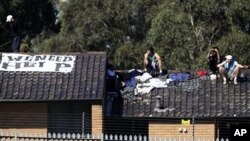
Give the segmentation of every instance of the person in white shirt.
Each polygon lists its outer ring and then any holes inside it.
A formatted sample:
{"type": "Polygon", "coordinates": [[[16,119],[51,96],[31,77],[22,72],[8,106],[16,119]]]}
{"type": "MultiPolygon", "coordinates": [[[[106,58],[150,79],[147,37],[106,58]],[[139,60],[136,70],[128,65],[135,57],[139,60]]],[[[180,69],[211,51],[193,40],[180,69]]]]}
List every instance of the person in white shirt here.
{"type": "Polygon", "coordinates": [[[238,62],[233,59],[232,55],[228,55],[224,58],[226,58],[226,60],[216,66],[219,68],[219,72],[223,79],[223,84],[226,84],[227,83],[227,79],[233,80],[235,85],[237,84],[237,78],[239,71],[240,68],[248,68],[248,66],[239,64],[238,62]]]}

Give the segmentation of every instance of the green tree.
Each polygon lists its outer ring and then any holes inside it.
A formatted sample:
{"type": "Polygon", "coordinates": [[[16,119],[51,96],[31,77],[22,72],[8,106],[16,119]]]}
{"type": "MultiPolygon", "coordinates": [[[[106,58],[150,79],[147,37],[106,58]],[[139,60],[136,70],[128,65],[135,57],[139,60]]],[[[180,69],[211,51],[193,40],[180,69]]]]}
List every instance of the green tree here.
{"type": "Polygon", "coordinates": [[[142,68],[142,62],[144,52],[148,46],[153,46],[163,59],[164,65],[166,69],[190,68],[194,70],[207,67],[206,57],[209,47],[218,46],[223,54],[231,54],[237,57],[241,62],[248,63],[249,58],[247,53],[249,46],[248,42],[250,30],[249,10],[250,0],[183,0],[131,0],[127,1],[119,0],[105,0],[69,1],[64,2],[57,0],[53,0],[59,12],[57,19],[60,25],[60,29],[58,33],[51,30],[45,30],[38,36],[32,40],[32,50],[35,52],[67,52],[78,51],[82,52],[87,51],[108,51],[110,61],[119,69],[142,68]]]}
{"type": "Polygon", "coordinates": [[[0,4],[0,11],[1,21],[0,28],[1,32],[0,43],[2,44],[10,39],[8,38],[7,33],[7,29],[6,16],[10,14],[14,16],[21,28],[22,34],[23,32],[23,37],[26,44],[30,44],[30,39],[36,37],[36,35],[42,32],[43,30],[57,32],[58,28],[55,23],[57,12],[55,8],[53,3],[49,0],[2,0],[0,4]]]}

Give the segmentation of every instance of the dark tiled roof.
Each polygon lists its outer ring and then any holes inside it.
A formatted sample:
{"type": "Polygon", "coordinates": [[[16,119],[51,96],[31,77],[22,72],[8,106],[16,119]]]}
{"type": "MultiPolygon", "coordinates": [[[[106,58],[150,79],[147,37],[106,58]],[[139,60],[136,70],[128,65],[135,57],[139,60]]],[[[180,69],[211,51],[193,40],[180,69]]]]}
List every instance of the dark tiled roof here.
{"type": "Polygon", "coordinates": [[[232,83],[225,84],[224,86],[220,80],[215,83],[209,80],[199,80],[195,82],[190,80],[183,83],[178,83],[167,88],[154,89],[150,94],[142,96],[139,100],[123,99],[122,116],[125,117],[138,117],[173,118],[183,118],[198,117],[202,118],[221,117],[250,117],[250,82],[248,78],[242,82],[239,82],[237,86],[232,83]],[[157,101],[160,101],[161,108],[155,109],[157,101]]]}
{"type": "Polygon", "coordinates": [[[0,101],[42,101],[65,100],[102,100],[104,93],[105,76],[106,62],[106,53],[102,52],[92,52],[88,53],[78,53],[66,54],[69,55],[76,55],[75,66],[71,73],[49,72],[20,72],[0,71],[0,101]]]}

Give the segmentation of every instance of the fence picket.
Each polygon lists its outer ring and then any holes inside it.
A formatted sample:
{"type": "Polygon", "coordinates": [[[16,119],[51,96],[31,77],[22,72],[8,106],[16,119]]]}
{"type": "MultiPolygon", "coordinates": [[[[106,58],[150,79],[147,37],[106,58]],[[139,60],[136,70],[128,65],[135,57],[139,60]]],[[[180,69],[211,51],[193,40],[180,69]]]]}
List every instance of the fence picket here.
{"type": "Polygon", "coordinates": [[[139,141],[142,141],[142,136],[140,134],[138,137],[139,141]]]}
{"type": "Polygon", "coordinates": [[[126,141],[128,140],[128,136],[126,135],[125,134],[124,139],[126,141]]]}
{"type": "Polygon", "coordinates": [[[109,138],[111,140],[113,140],[113,135],[111,134],[109,138]]]}
{"type": "Polygon", "coordinates": [[[56,133],[54,133],[56,132],[52,133],[52,138],[56,138],[56,133]]]}
{"type": "Polygon", "coordinates": [[[123,137],[120,133],[119,138],[119,140],[123,140],[123,137]]]}
{"type": "Polygon", "coordinates": [[[88,133],[86,136],[87,139],[90,139],[91,137],[92,136],[88,133]]]}
{"type": "Polygon", "coordinates": [[[144,136],[143,139],[145,141],[147,141],[147,136],[144,136]]]}
{"type": "Polygon", "coordinates": [[[116,133],[114,136],[114,140],[118,140],[118,137],[116,133]]]}
{"type": "Polygon", "coordinates": [[[137,137],[138,136],[134,135],[134,141],[137,141],[137,137]]]}
{"type": "Polygon", "coordinates": [[[80,139],[81,138],[81,134],[78,133],[77,135],[77,139],[80,139]]]}
{"type": "Polygon", "coordinates": [[[105,141],[106,140],[108,140],[108,135],[106,133],[104,136],[105,141]]]}

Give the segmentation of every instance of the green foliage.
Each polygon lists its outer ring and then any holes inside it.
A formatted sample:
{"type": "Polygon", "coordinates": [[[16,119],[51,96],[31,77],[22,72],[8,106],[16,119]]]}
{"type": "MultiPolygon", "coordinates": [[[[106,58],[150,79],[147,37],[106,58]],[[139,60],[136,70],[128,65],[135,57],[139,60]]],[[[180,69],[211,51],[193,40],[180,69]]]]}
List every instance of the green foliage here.
{"type": "MultiPolygon", "coordinates": [[[[58,28],[55,23],[57,13],[53,4],[50,0],[1,0],[0,7],[0,16],[1,20],[0,25],[0,34],[1,32],[0,40],[0,44],[2,44],[7,41],[11,39],[7,36],[8,28],[7,30],[6,16],[10,14],[14,16],[14,18],[18,23],[23,36],[23,41],[26,46],[30,46],[30,40],[43,31],[43,30],[57,32],[58,28]]],[[[26,47],[29,48],[31,47],[26,47]]]]}
{"type": "Polygon", "coordinates": [[[130,69],[126,67],[128,66],[141,66],[143,65],[143,61],[144,53],[140,51],[143,50],[143,49],[140,44],[133,44],[130,42],[123,44],[120,48],[119,47],[114,55],[114,62],[112,63],[116,64],[116,67],[122,69],[130,69]]]}
{"type": "Polygon", "coordinates": [[[225,55],[230,54],[234,56],[239,62],[239,63],[244,64],[250,64],[250,57],[248,53],[249,53],[250,49],[250,36],[242,31],[235,29],[233,29],[231,33],[226,36],[225,36],[218,41],[217,44],[221,49],[222,53],[225,55]]]}
{"type": "MultiPolygon", "coordinates": [[[[23,41],[23,46],[33,52],[74,52],[97,51],[107,51],[109,55],[109,61],[118,69],[143,68],[143,56],[148,46],[153,46],[161,57],[163,62],[163,68],[168,69],[175,69],[186,68],[195,70],[200,69],[207,69],[207,61],[206,56],[209,49],[214,46],[218,46],[223,54],[231,54],[235,56],[240,63],[249,64],[250,59],[248,54],[249,50],[250,26],[250,0],[170,0],[131,0],[127,1],[121,0],[95,0],[75,1],[49,0],[45,1],[41,0],[28,1],[22,0],[4,0],[0,5],[0,16],[2,22],[7,13],[15,11],[15,14],[22,19],[22,24],[26,26],[25,31],[29,36],[23,41]]],[[[0,31],[4,31],[4,24],[0,24],[0,31]]],[[[4,35],[1,34],[0,42],[4,41],[4,35]]]]}

